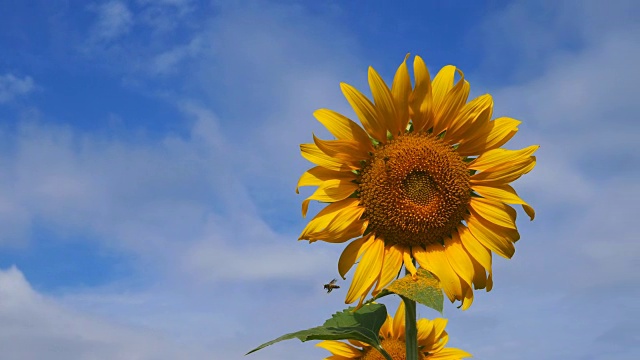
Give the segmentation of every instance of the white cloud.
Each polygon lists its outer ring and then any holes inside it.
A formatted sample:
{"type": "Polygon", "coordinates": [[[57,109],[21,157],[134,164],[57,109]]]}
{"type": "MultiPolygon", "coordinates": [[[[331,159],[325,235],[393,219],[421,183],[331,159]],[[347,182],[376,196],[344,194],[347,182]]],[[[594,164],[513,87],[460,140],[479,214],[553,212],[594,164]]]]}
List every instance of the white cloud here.
{"type": "Polygon", "coordinates": [[[630,71],[640,59],[640,45],[636,39],[640,33],[640,27],[626,16],[638,5],[633,2],[618,2],[613,6],[604,5],[600,2],[586,1],[575,5],[545,3],[546,19],[539,19],[533,4],[517,3],[509,5],[505,10],[490,17],[486,27],[495,41],[506,38],[513,40],[507,48],[502,44],[496,45],[490,50],[499,56],[535,49],[535,43],[528,41],[543,34],[550,38],[542,42],[546,48],[539,63],[534,64],[532,58],[516,63],[521,71],[539,70],[522,80],[493,90],[498,115],[513,116],[523,120],[522,130],[514,140],[514,146],[538,142],[542,146],[538,154],[539,162],[534,174],[521,180],[525,187],[549,204],[584,205],[592,204],[592,193],[616,177],[637,175],[635,168],[626,165],[639,161],[640,157],[635,149],[635,136],[640,130],[640,124],[636,119],[635,87],[640,80],[638,73],[630,71]],[[568,33],[573,34],[574,44],[567,46],[564,41],[568,33]],[[510,28],[508,33],[500,32],[501,28],[510,28]]]}
{"type": "Polygon", "coordinates": [[[613,7],[598,1],[576,3],[514,3],[488,20],[490,50],[496,58],[507,59],[516,74],[509,85],[493,89],[497,115],[513,116],[522,120],[521,130],[510,147],[520,147],[535,143],[541,144],[536,169],[516,184],[522,196],[535,206],[538,214],[535,222],[521,221],[522,238],[518,243],[515,258],[511,261],[496,259],[494,273],[495,286],[491,293],[479,296],[469,312],[462,314],[453,313],[451,331],[469,343],[477,358],[507,359],[517,352],[520,359],[534,359],[540,355],[528,350],[543,344],[545,354],[551,358],[592,359],[606,358],[637,359],[636,337],[612,336],[615,332],[638,333],[640,329],[627,319],[640,316],[638,307],[619,298],[631,299],[638,296],[640,277],[632,270],[639,267],[640,249],[632,227],[637,207],[631,194],[637,193],[638,170],[630,164],[638,163],[635,134],[639,134],[635,88],[640,77],[627,71],[640,61],[640,43],[636,40],[640,27],[628,18],[638,3],[617,2],[613,7]],[[481,327],[487,318],[495,321],[495,325],[481,327]]]}
{"type": "Polygon", "coordinates": [[[203,45],[201,38],[197,37],[184,45],[179,45],[169,50],[164,51],[154,56],[151,62],[151,66],[145,70],[154,75],[165,75],[175,73],[185,61],[194,59],[202,50],[203,45]]]}
{"type": "MultiPolygon", "coordinates": [[[[318,255],[318,249],[296,244],[296,234],[277,232],[266,223],[241,181],[237,169],[243,166],[243,153],[225,139],[214,113],[187,101],[181,107],[192,121],[191,133],[186,137],[168,136],[158,141],[143,140],[135,143],[104,139],[99,136],[79,133],[68,128],[34,122],[20,124],[16,134],[6,133],[3,139],[7,151],[0,155],[0,161],[8,171],[0,174],[0,209],[4,226],[0,231],[0,238],[5,245],[24,243],[34,222],[39,221],[47,232],[63,237],[79,237],[134,255],[145,264],[144,272],[168,275],[174,268],[195,281],[216,282],[232,279],[258,280],[317,274],[328,267],[335,269],[335,260],[318,255]]],[[[298,210],[290,216],[299,216],[298,210]]]]}
{"type": "Polygon", "coordinates": [[[92,31],[92,36],[95,41],[110,41],[128,33],[130,30],[134,22],[132,13],[124,2],[113,0],[101,4],[95,8],[98,17],[92,31]]]}
{"type": "Polygon", "coordinates": [[[13,100],[18,97],[23,96],[33,91],[36,87],[34,82],[32,78],[28,76],[21,78],[9,73],[2,75],[0,75],[0,104],[7,103],[13,100]]]}
{"type": "MultiPolygon", "coordinates": [[[[116,292],[88,289],[83,293],[66,293],[57,297],[63,306],[128,325],[150,329],[173,338],[184,338],[210,348],[214,358],[239,358],[248,350],[283,333],[317,325],[335,310],[343,307],[343,296],[327,296],[322,290],[322,283],[336,276],[339,247],[297,242],[298,229],[289,230],[302,222],[299,209],[302,195],[295,196],[293,183],[307,165],[297,154],[297,133],[304,134],[303,142],[311,138],[306,126],[315,122],[310,113],[317,107],[343,101],[339,92],[340,71],[347,77],[350,67],[349,49],[341,33],[324,40],[309,23],[326,31],[330,26],[299,12],[292,22],[286,6],[275,10],[261,5],[250,12],[253,25],[245,30],[235,22],[243,17],[243,8],[227,8],[228,17],[216,18],[200,37],[205,45],[214,44],[193,68],[185,82],[197,79],[195,88],[220,88],[225,93],[216,100],[240,105],[246,111],[220,119],[205,103],[214,97],[204,97],[201,102],[180,100],[183,96],[171,97],[187,118],[187,135],[169,134],[158,140],[139,138],[129,141],[111,139],[36,120],[19,124],[17,131],[0,134],[5,150],[0,155],[0,162],[12,171],[0,173],[0,190],[8,209],[22,209],[22,222],[15,221],[19,214],[7,209],[9,227],[0,229],[2,242],[14,233],[14,242],[27,240],[23,231],[41,219],[44,231],[96,243],[134,255],[136,272],[146,274],[164,290],[138,296],[121,296],[116,292]],[[276,41],[280,48],[272,50],[251,38],[257,34],[276,41]],[[319,55],[330,50],[335,58],[326,57],[318,63],[319,55]],[[275,185],[287,188],[281,193],[267,191],[275,185]],[[250,62],[252,74],[246,74],[246,62],[250,62]],[[295,318],[290,315],[293,306],[297,309],[295,318]],[[184,298],[171,298],[184,291],[184,298]],[[324,44],[315,48],[314,41],[324,44]]],[[[251,355],[254,360],[287,358],[293,353],[321,358],[327,352],[293,340],[251,355]]],[[[187,58],[179,56],[157,64],[168,72],[187,58]]]]}
{"type": "Polygon", "coordinates": [[[161,36],[169,34],[181,25],[184,21],[185,17],[193,13],[197,5],[204,6],[203,4],[194,4],[192,0],[138,0],[137,2],[141,8],[138,14],[141,23],[149,26],[156,34],[161,36]]]}
{"type": "MultiPolygon", "coordinates": [[[[321,288],[321,283],[288,281],[280,283],[246,284],[233,279],[222,286],[201,286],[194,288],[185,284],[182,276],[177,284],[165,283],[133,290],[113,284],[103,288],[69,289],[53,297],[36,292],[16,267],[0,271],[0,345],[4,348],[3,359],[9,360],[50,359],[54,360],[133,359],[239,359],[252,348],[281,334],[316,325],[341,306],[343,299],[339,296],[328,296],[321,288]],[[296,321],[290,321],[291,310],[296,307],[296,321]]],[[[321,358],[325,351],[295,340],[282,343],[251,355],[252,360],[270,360],[286,358],[292,354],[321,358]]]]}
{"type": "Polygon", "coordinates": [[[130,85],[141,85],[144,77],[151,77],[183,74],[188,63],[198,55],[202,47],[199,31],[201,19],[193,13],[197,9],[203,10],[208,8],[206,4],[196,4],[190,0],[171,0],[153,1],[145,0],[129,1],[111,0],[102,3],[88,6],[88,10],[96,14],[94,21],[86,30],[86,40],[74,49],[97,62],[101,67],[105,67],[118,75],[124,76],[124,81],[130,85]]]}
{"type": "Polygon", "coordinates": [[[181,13],[190,9],[193,4],[193,0],[137,0],[137,3],[144,5],[158,5],[170,7],[173,7],[179,10],[178,12],[181,13]]]}
{"type": "Polygon", "coordinates": [[[570,0],[561,2],[551,1],[517,1],[506,3],[501,9],[490,14],[483,19],[483,25],[478,29],[479,39],[486,48],[485,63],[496,70],[500,76],[518,80],[536,78],[561,57],[578,53],[614,34],[633,38],[633,33],[639,29],[633,15],[640,10],[640,3],[632,0],[620,0],[609,2],[594,0],[570,0]]]}
{"type": "MultiPolygon", "coordinates": [[[[637,109],[635,88],[640,79],[639,73],[626,71],[640,60],[640,44],[636,39],[640,29],[636,22],[629,21],[628,15],[638,4],[634,2],[619,2],[610,7],[598,2],[584,2],[584,6],[576,8],[583,17],[576,16],[562,26],[571,25],[574,32],[583,37],[580,49],[570,52],[556,51],[546,57],[545,71],[528,81],[500,89],[496,92],[497,105],[502,113],[513,114],[524,120],[520,143],[540,142],[542,146],[537,167],[532,174],[523,180],[529,193],[538,195],[549,212],[561,207],[567,225],[561,227],[565,240],[595,259],[609,258],[612,263],[614,253],[619,254],[623,265],[629,254],[638,253],[638,248],[629,241],[631,234],[625,225],[631,222],[635,206],[629,194],[637,193],[638,169],[629,165],[638,162],[635,136],[640,130],[636,117],[637,109]],[[594,251],[594,243],[602,244],[602,251],[594,251]],[[611,246],[604,246],[604,242],[611,242],[611,246]]],[[[558,13],[552,17],[563,18],[570,9],[562,5],[549,8],[558,13]]],[[[531,36],[528,32],[515,26],[510,36],[531,36]]],[[[507,18],[509,24],[517,23],[518,17],[507,18]]],[[[532,25],[523,19],[524,29],[530,29],[532,25]]]]}
{"type": "Polygon", "coordinates": [[[217,16],[210,19],[201,38],[204,45],[198,61],[185,79],[197,90],[205,103],[217,104],[227,115],[221,126],[233,140],[252,145],[239,147],[244,164],[243,177],[262,208],[271,205],[262,201],[273,192],[286,194],[288,199],[299,202],[298,198],[290,197],[300,175],[310,164],[299,156],[299,144],[312,141],[311,132],[324,137],[326,132],[311,114],[318,108],[327,107],[350,114],[350,108],[340,91],[339,82],[344,81],[360,85],[366,83],[366,64],[358,65],[359,61],[354,55],[359,45],[350,33],[333,22],[311,13],[303,7],[259,2],[249,2],[241,6],[220,2],[217,16]],[[275,158],[279,161],[264,161],[275,158]],[[258,176],[262,181],[254,181],[258,176]]]}
{"type": "Polygon", "coordinates": [[[150,359],[205,358],[202,352],[194,347],[175,342],[159,333],[146,328],[121,325],[100,317],[86,315],[62,306],[54,300],[40,294],[33,289],[18,269],[14,267],[6,270],[0,270],[0,345],[3,350],[3,359],[9,360],[50,359],[54,360],[129,359],[150,359]]]}
{"type": "Polygon", "coordinates": [[[637,206],[636,202],[630,194],[638,193],[640,186],[636,179],[626,178],[613,180],[607,186],[595,191],[592,197],[592,204],[575,223],[571,239],[566,240],[576,246],[585,261],[585,268],[593,269],[593,272],[585,272],[578,269],[572,269],[571,274],[576,280],[576,286],[583,288],[595,288],[605,286],[618,286],[622,288],[634,283],[640,289],[640,273],[629,270],[640,268],[640,244],[636,230],[631,226],[638,214],[633,211],[637,206]]]}
{"type": "MultiPolygon", "coordinates": [[[[223,224],[230,220],[212,217],[209,222],[203,239],[189,246],[185,253],[182,265],[189,273],[196,274],[195,278],[212,282],[248,280],[266,281],[275,279],[292,280],[313,276],[323,272],[323,269],[336,269],[336,254],[321,248],[317,249],[310,245],[300,243],[296,245],[294,236],[286,237],[277,234],[261,221],[250,217],[235,219],[233,225],[223,224]]],[[[325,270],[324,273],[333,273],[325,270]]]]}

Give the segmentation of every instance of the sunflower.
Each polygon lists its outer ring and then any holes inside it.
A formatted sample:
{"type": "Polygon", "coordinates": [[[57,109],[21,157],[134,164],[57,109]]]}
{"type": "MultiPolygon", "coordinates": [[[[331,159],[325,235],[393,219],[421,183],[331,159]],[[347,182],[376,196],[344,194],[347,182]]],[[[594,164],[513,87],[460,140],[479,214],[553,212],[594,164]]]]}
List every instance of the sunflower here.
{"type": "Polygon", "coordinates": [[[338,269],[342,278],[359,261],[346,296],[346,303],[362,302],[370,290],[374,296],[395,278],[402,267],[415,276],[416,263],[436,276],[450,301],[460,300],[462,309],[467,309],[473,301],[473,289],[492,290],[492,252],[509,259],[513,256],[519,235],[516,225],[516,212],[509,204],[520,204],[532,221],[535,214],[533,208],[523,201],[509,184],[534,168],[537,145],[518,150],[500,148],[516,134],[520,121],[505,116],[492,120],[493,100],[488,93],[468,102],[469,84],[460,70],[450,65],[443,67],[432,81],[424,61],[416,55],[413,66],[415,83],[412,87],[407,65],[407,56],[399,67],[390,89],[373,68],[369,67],[368,78],[374,103],[349,84],[341,83],[341,89],[363,126],[336,112],[323,108],[313,114],[337,139],[324,141],[313,136],[313,143],[300,145],[302,156],[316,165],[301,176],[296,191],[302,186],[319,186],[302,204],[302,212],[305,217],[311,200],[329,203],[303,229],[300,240],[342,243],[352,239],[340,256],[338,269]]]}
{"type": "MultiPolygon", "coordinates": [[[[433,320],[419,319],[417,323],[418,349],[420,360],[428,359],[455,360],[473,356],[460,349],[443,347],[448,343],[448,335],[445,329],[448,320],[440,317],[433,320]]],[[[404,303],[401,301],[394,317],[388,316],[380,330],[379,335],[383,349],[389,353],[393,359],[405,359],[406,353],[405,343],[404,308],[404,303]]],[[[383,356],[375,349],[369,345],[355,340],[349,340],[350,344],[333,340],[319,342],[316,346],[321,347],[331,352],[332,356],[325,358],[325,360],[357,360],[384,360],[383,356]]]]}

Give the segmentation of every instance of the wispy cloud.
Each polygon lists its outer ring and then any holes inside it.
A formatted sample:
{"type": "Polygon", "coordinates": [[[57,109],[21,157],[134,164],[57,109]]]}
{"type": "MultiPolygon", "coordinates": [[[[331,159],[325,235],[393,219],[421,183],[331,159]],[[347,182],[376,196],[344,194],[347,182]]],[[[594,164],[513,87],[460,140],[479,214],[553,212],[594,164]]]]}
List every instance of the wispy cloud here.
{"type": "Polygon", "coordinates": [[[252,216],[225,218],[211,218],[206,231],[201,240],[187,246],[183,255],[181,267],[195,279],[202,282],[215,283],[234,281],[257,281],[292,280],[306,278],[316,278],[323,273],[332,276],[333,272],[324,270],[336,268],[335,254],[324,249],[313,249],[305,244],[295,244],[295,235],[283,236],[274,232],[268,225],[252,216]],[[233,220],[233,226],[224,223],[233,220]]]}
{"type": "Polygon", "coordinates": [[[56,360],[79,359],[153,359],[204,358],[204,353],[191,344],[187,345],[176,342],[151,329],[119,324],[97,316],[89,316],[70,309],[51,299],[36,292],[16,267],[0,271],[0,337],[0,345],[3,349],[3,359],[40,359],[44,358],[56,360]]]}
{"type": "Polygon", "coordinates": [[[0,76],[0,104],[10,102],[19,97],[26,95],[36,89],[35,81],[29,76],[19,77],[9,73],[0,76]]]}
{"type": "Polygon", "coordinates": [[[157,35],[166,35],[180,27],[186,16],[192,15],[196,8],[196,4],[191,0],[137,0],[136,2],[140,5],[141,9],[138,15],[140,22],[150,27],[157,35]]]}
{"type": "Polygon", "coordinates": [[[202,38],[196,37],[183,45],[176,45],[175,47],[157,54],[150,60],[150,67],[147,68],[148,73],[152,75],[168,75],[176,73],[186,61],[191,61],[202,52],[204,46],[202,38]]]}
{"type": "Polygon", "coordinates": [[[34,222],[39,221],[50,231],[68,236],[79,236],[134,255],[157,272],[164,273],[174,270],[194,279],[211,283],[233,279],[251,280],[289,278],[295,273],[299,275],[313,275],[334,264],[310,248],[293,248],[283,243],[295,244],[295,234],[277,232],[265,221],[240,178],[243,159],[238,145],[228,142],[222,134],[216,117],[211,111],[186,103],[183,107],[192,124],[191,133],[186,137],[170,135],[158,141],[146,140],[136,143],[104,139],[99,136],[79,133],[68,128],[34,122],[20,124],[16,133],[7,133],[3,140],[8,151],[0,156],[0,161],[13,171],[0,175],[1,200],[4,227],[0,231],[3,244],[25,242],[34,222]],[[284,264],[276,268],[272,264],[284,264]]]}
{"type": "Polygon", "coordinates": [[[518,242],[514,261],[495,260],[495,287],[491,294],[480,298],[468,314],[453,313],[451,334],[458,323],[465,324],[468,316],[495,319],[496,325],[481,331],[475,328],[459,329],[464,336],[483,333],[474,341],[475,355],[494,359],[509,358],[517,351],[522,359],[534,359],[536,355],[522,354],[523,350],[544,342],[546,351],[553,358],[592,359],[602,358],[633,359],[639,355],[632,345],[637,339],[621,337],[612,342],[611,334],[621,328],[636,334],[640,328],[628,322],[628,318],[640,316],[637,306],[619,303],[614,307],[609,307],[618,294],[637,298],[640,279],[631,269],[639,267],[640,247],[628,225],[633,222],[635,205],[627,194],[637,193],[638,169],[628,164],[639,162],[634,134],[639,132],[634,86],[640,79],[637,74],[625,71],[640,60],[640,45],[636,39],[640,28],[626,16],[638,4],[620,2],[610,8],[599,2],[581,2],[572,5],[547,2],[536,6],[514,3],[488,20],[490,52],[517,75],[508,80],[509,86],[495,86],[492,92],[496,102],[496,116],[513,116],[523,120],[522,131],[513,139],[512,148],[533,143],[541,143],[536,170],[518,183],[519,192],[537,208],[537,221],[522,225],[522,240],[518,242]],[[580,334],[580,336],[562,335],[540,329],[564,329],[563,334],[580,334]],[[498,345],[486,345],[507,337],[511,341],[498,345]],[[523,336],[510,336],[516,327],[523,336]],[[539,14],[531,8],[545,9],[539,14]]]}
{"type": "Polygon", "coordinates": [[[133,14],[124,2],[116,0],[112,0],[101,4],[95,7],[94,11],[96,11],[97,19],[91,32],[91,39],[95,42],[106,42],[114,40],[123,35],[127,34],[130,30],[134,22],[133,14]]]}

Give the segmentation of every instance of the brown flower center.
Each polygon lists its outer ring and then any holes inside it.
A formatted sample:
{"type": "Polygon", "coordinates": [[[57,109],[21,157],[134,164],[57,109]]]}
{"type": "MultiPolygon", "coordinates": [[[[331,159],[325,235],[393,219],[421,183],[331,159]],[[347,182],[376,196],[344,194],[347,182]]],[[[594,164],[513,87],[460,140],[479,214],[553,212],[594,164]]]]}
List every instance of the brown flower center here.
{"type": "MultiPolygon", "coordinates": [[[[389,338],[391,339],[383,339],[381,342],[382,347],[391,356],[393,360],[406,360],[406,351],[405,342],[401,340],[397,339],[389,338]]],[[[359,359],[362,360],[385,360],[384,356],[372,347],[366,349],[364,353],[359,359]]],[[[422,360],[425,358],[422,352],[418,351],[418,358],[422,360]]]]}
{"type": "Polygon", "coordinates": [[[414,134],[403,135],[378,148],[361,173],[359,187],[361,203],[366,209],[363,218],[369,219],[370,230],[389,244],[399,244],[409,246],[425,245],[439,243],[455,229],[464,217],[470,198],[469,172],[464,161],[448,144],[427,134],[414,134]]]}

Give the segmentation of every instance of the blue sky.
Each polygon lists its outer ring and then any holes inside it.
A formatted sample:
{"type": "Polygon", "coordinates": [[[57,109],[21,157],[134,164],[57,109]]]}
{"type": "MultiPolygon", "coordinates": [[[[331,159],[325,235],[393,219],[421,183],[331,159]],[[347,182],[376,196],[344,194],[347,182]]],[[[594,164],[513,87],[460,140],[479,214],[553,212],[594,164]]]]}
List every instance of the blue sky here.
{"type": "MultiPolygon", "coordinates": [[[[446,304],[451,346],[466,349],[478,359],[640,359],[639,347],[640,243],[633,228],[639,184],[637,139],[640,134],[637,99],[640,26],[634,18],[640,7],[635,1],[439,2],[327,2],[256,1],[230,2],[175,0],[115,0],[90,2],[57,1],[0,2],[0,290],[0,345],[5,359],[241,359],[247,350],[284,333],[314,326],[343,306],[344,293],[323,294],[322,283],[336,276],[337,260],[343,246],[295,241],[305,222],[300,215],[301,196],[293,192],[299,175],[310,166],[299,154],[298,144],[311,141],[311,133],[328,136],[311,115],[316,108],[329,108],[353,115],[338,88],[342,80],[366,91],[366,68],[373,65],[388,81],[407,52],[423,56],[432,73],[447,63],[461,67],[475,96],[488,92],[495,96],[495,116],[510,116],[524,121],[509,148],[540,144],[537,169],[516,183],[516,188],[538,211],[534,223],[518,217],[522,237],[513,260],[495,259],[495,289],[489,293],[477,292],[473,307],[464,312],[446,304]]],[[[288,341],[250,355],[247,359],[322,359],[329,353],[310,344],[288,341]]],[[[421,307],[418,315],[435,318],[439,314],[421,307]]]]}

